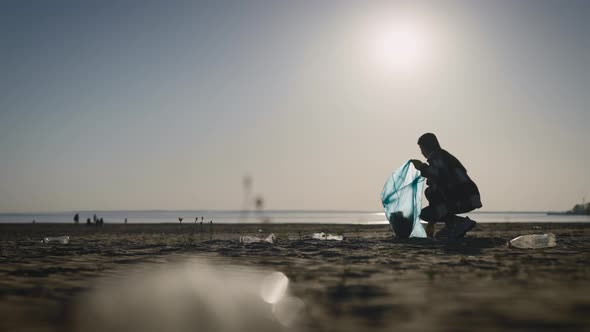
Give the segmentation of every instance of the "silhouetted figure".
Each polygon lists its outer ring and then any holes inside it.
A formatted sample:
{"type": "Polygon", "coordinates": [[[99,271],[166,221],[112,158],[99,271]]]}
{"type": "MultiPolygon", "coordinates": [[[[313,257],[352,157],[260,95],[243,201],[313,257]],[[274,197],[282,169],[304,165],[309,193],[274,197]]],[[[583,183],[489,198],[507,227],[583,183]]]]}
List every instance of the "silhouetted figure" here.
{"type": "Polygon", "coordinates": [[[263,212],[264,204],[264,200],[262,196],[258,196],[255,201],[256,211],[259,218],[262,223],[267,223],[271,220],[265,217],[263,212]]]}
{"type": "Polygon", "coordinates": [[[91,225],[92,223],[90,218],[87,218],[86,223],[86,225],[91,225]]]}
{"type": "Polygon", "coordinates": [[[475,226],[476,222],[470,219],[456,216],[456,214],[466,213],[482,207],[479,190],[476,185],[469,177],[465,168],[459,160],[441,147],[435,135],[431,133],[426,133],[419,138],[418,142],[423,156],[427,158],[427,164],[417,160],[412,160],[413,165],[427,180],[427,188],[425,192],[429,205],[421,210],[420,219],[429,222],[428,230],[433,230],[434,223],[445,222],[445,227],[435,235],[439,237],[452,239],[462,237],[475,226]]]}
{"type": "Polygon", "coordinates": [[[98,219],[97,218],[96,225],[102,227],[104,223],[104,221],[102,217],[98,219]]]}
{"type": "Polygon", "coordinates": [[[182,223],[183,218],[182,217],[178,217],[178,219],[180,223],[181,225],[182,223]]]}
{"type": "Polygon", "coordinates": [[[96,224],[98,220],[97,216],[95,213],[93,216],[93,223],[95,223],[96,224]]]}
{"type": "Polygon", "coordinates": [[[260,196],[256,198],[255,203],[256,209],[260,211],[261,210],[262,210],[264,205],[264,201],[262,197],[260,196]]]}
{"type": "Polygon", "coordinates": [[[76,213],[73,218],[75,224],[79,224],[79,215],[80,214],[76,213]]]}
{"type": "Polygon", "coordinates": [[[128,220],[126,217],[124,220],[124,224],[127,224],[128,220]]]}
{"type": "Polygon", "coordinates": [[[243,196],[243,205],[241,214],[241,218],[242,218],[248,215],[249,213],[252,201],[252,188],[253,180],[251,176],[249,175],[245,175],[242,182],[244,198],[243,196]]]}

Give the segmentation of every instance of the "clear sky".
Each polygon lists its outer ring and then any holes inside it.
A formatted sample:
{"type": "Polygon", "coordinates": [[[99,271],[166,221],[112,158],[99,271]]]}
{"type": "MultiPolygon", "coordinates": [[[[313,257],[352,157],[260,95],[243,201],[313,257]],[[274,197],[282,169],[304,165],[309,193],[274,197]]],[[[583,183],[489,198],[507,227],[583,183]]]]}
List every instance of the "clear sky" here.
{"type": "Polygon", "coordinates": [[[416,142],[423,132],[435,132],[443,146],[462,161],[479,186],[485,210],[565,210],[590,195],[590,1],[241,1],[0,1],[0,212],[61,211],[88,209],[240,209],[243,205],[242,178],[251,174],[254,194],[264,196],[266,209],[380,210],[379,194],[388,175],[409,158],[422,158],[416,142]]]}

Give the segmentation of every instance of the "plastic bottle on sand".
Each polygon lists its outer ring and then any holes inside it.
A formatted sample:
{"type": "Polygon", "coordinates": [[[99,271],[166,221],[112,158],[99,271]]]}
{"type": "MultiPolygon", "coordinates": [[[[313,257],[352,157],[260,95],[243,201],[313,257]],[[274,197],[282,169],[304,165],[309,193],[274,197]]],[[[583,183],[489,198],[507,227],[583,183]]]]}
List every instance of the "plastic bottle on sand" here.
{"type": "Polygon", "coordinates": [[[70,237],[68,236],[60,236],[58,237],[45,237],[42,241],[42,243],[47,244],[53,242],[64,244],[68,244],[70,240],[70,237]]]}
{"type": "Polygon", "coordinates": [[[252,236],[241,236],[239,240],[241,244],[242,243],[244,244],[255,243],[268,243],[273,244],[276,240],[276,238],[274,234],[270,234],[270,235],[263,239],[258,237],[252,236]]]}
{"type": "Polygon", "coordinates": [[[525,235],[519,236],[513,239],[508,242],[508,247],[514,248],[529,249],[548,248],[556,246],[556,239],[555,234],[549,233],[547,234],[537,234],[525,235]]]}

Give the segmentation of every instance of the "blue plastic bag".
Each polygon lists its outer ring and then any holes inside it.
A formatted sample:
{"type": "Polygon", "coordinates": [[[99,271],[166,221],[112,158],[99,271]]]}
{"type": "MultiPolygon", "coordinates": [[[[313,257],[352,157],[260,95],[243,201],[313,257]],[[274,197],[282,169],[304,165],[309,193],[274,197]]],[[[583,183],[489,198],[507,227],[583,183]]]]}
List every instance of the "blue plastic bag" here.
{"type": "Polygon", "coordinates": [[[411,237],[426,238],[426,233],[419,217],[421,211],[422,199],[422,194],[424,183],[424,179],[411,163],[412,162],[408,161],[394,172],[387,180],[381,194],[381,198],[386,217],[397,236],[404,238],[411,237]]]}

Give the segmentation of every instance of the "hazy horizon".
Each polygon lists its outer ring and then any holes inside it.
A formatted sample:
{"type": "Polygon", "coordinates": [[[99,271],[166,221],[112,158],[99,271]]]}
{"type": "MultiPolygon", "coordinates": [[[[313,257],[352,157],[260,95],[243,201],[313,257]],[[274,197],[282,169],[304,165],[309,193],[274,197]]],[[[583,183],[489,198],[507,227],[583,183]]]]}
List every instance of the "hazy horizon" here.
{"type": "MultiPolygon", "coordinates": [[[[253,213],[275,213],[291,212],[300,213],[304,212],[323,213],[383,213],[383,208],[376,210],[316,210],[294,209],[267,209],[258,211],[253,209],[248,210],[230,209],[128,209],[106,210],[72,210],[38,211],[6,211],[0,212],[0,214],[7,215],[12,215],[51,214],[79,213],[120,212],[233,212],[238,213],[242,212],[253,213]]],[[[548,212],[564,212],[566,211],[540,210],[527,211],[523,210],[509,211],[496,210],[492,211],[483,209],[478,209],[472,213],[492,213],[490,214],[499,213],[540,213],[540,214],[548,212]]]]}
{"type": "Polygon", "coordinates": [[[459,158],[481,190],[484,211],[564,211],[590,197],[590,155],[588,151],[590,115],[590,1],[456,1],[364,1],[278,2],[106,1],[98,3],[74,1],[3,1],[0,5],[0,166],[0,213],[117,210],[238,210],[244,207],[243,177],[252,177],[252,197],[263,197],[265,210],[380,211],[379,194],[388,175],[410,158],[424,159],[416,143],[421,134],[434,131],[444,148],[459,158]]]}

